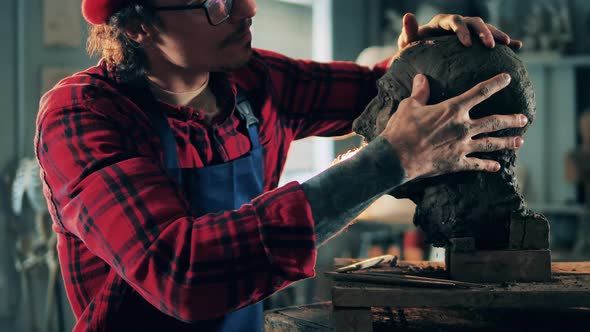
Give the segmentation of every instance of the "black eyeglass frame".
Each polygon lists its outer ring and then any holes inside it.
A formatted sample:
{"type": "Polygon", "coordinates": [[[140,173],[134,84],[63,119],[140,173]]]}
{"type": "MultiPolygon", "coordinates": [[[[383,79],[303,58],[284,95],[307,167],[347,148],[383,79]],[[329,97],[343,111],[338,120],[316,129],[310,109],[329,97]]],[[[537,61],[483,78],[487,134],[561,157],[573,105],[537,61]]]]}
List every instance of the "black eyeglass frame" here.
{"type": "MultiPolygon", "coordinates": [[[[233,5],[233,1],[229,1],[230,5],[227,10],[228,12],[226,16],[220,21],[216,23],[213,23],[209,12],[210,5],[209,7],[210,0],[206,0],[206,1],[200,4],[185,5],[169,6],[162,6],[152,7],[150,8],[156,11],[179,11],[199,9],[204,9],[209,23],[210,25],[215,26],[219,25],[225,22],[230,16],[233,5]]],[[[228,1],[226,0],[225,2],[227,6],[228,1]]]]}

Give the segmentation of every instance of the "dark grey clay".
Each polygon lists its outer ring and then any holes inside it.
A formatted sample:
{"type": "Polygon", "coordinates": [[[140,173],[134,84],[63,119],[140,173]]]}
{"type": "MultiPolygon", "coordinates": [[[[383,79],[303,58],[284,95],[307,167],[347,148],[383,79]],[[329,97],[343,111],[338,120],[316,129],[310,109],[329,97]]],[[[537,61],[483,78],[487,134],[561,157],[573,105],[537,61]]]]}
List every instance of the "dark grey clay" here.
{"type": "MultiPolygon", "coordinates": [[[[471,48],[463,46],[455,35],[433,38],[415,43],[398,54],[390,69],[379,82],[379,94],[368,106],[364,112],[354,123],[354,130],[371,142],[385,127],[389,118],[401,101],[410,95],[413,77],[420,72],[428,77],[431,92],[428,104],[435,104],[463,93],[478,83],[501,73],[509,73],[512,78],[510,85],[472,109],[470,115],[474,119],[494,114],[510,114],[521,113],[527,116],[529,123],[526,128],[503,130],[495,133],[490,136],[510,136],[523,135],[533,122],[535,115],[535,101],[533,87],[523,64],[508,46],[498,45],[492,49],[486,48],[473,37],[474,44],[471,48]]],[[[476,249],[501,249],[511,247],[518,250],[509,238],[511,220],[527,221],[524,223],[547,223],[543,217],[528,210],[517,185],[515,172],[516,152],[507,150],[493,153],[479,153],[475,156],[499,161],[502,167],[498,173],[474,172],[464,172],[411,181],[394,189],[392,194],[398,198],[411,198],[417,205],[414,223],[425,231],[428,241],[436,246],[447,246],[451,238],[474,237],[476,249]]]]}

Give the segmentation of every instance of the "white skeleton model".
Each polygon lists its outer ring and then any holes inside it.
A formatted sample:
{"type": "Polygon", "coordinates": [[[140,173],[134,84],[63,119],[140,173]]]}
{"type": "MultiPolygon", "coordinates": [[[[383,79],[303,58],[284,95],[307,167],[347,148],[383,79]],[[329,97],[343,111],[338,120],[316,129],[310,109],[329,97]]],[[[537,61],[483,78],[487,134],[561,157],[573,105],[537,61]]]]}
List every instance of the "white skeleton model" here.
{"type": "Polygon", "coordinates": [[[27,303],[30,317],[29,326],[30,331],[37,331],[37,323],[36,312],[33,298],[31,277],[33,269],[47,267],[48,273],[44,321],[42,331],[51,331],[53,325],[54,309],[56,301],[56,284],[59,267],[56,255],[56,234],[50,231],[50,226],[47,220],[47,206],[43,195],[38,163],[35,159],[24,158],[19,163],[12,185],[12,212],[16,218],[22,219],[25,198],[35,215],[35,226],[33,231],[27,232],[21,229],[16,240],[16,249],[15,266],[21,277],[24,298],[27,303]]]}

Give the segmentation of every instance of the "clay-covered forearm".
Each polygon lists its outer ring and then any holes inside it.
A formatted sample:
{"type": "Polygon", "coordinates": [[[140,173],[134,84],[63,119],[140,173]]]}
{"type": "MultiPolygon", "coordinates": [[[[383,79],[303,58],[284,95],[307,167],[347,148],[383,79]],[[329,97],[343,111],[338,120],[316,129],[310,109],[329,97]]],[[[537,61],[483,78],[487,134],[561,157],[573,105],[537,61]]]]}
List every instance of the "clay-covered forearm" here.
{"type": "Polygon", "coordinates": [[[404,177],[404,172],[396,153],[391,144],[382,137],[378,137],[354,156],[330,168],[302,184],[303,189],[310,203],[315,223],[316,243],[317,248],[343,229],[356,217],[374,201],[400,183],[404,177]]]}

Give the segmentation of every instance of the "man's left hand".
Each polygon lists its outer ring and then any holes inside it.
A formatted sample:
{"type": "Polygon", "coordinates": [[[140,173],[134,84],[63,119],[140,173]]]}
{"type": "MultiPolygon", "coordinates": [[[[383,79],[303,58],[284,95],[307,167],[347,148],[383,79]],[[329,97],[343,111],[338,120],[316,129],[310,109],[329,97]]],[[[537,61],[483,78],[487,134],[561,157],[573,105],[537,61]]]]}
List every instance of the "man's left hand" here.
{"type": "Polygon", "coordinates": [[[472,45],[471,34],[473,33],[479,36],[485,46],[493,48],[496,42],[510,46],[517,49],[522,47],[522,42],[518,40],[513,40],[505,33],[490,24],[485,23],[480,17],[464,17],[459,15],[443,14],[436,15],[428,24],[419,27],[416,17],[411,13],[406,13],[403,18],[403,29],[398,39],[398,46],[400,51],[411,43],[428,37],[443,35],[449,33],[455,33],[462,44],[468,47],[472,45]]]}

